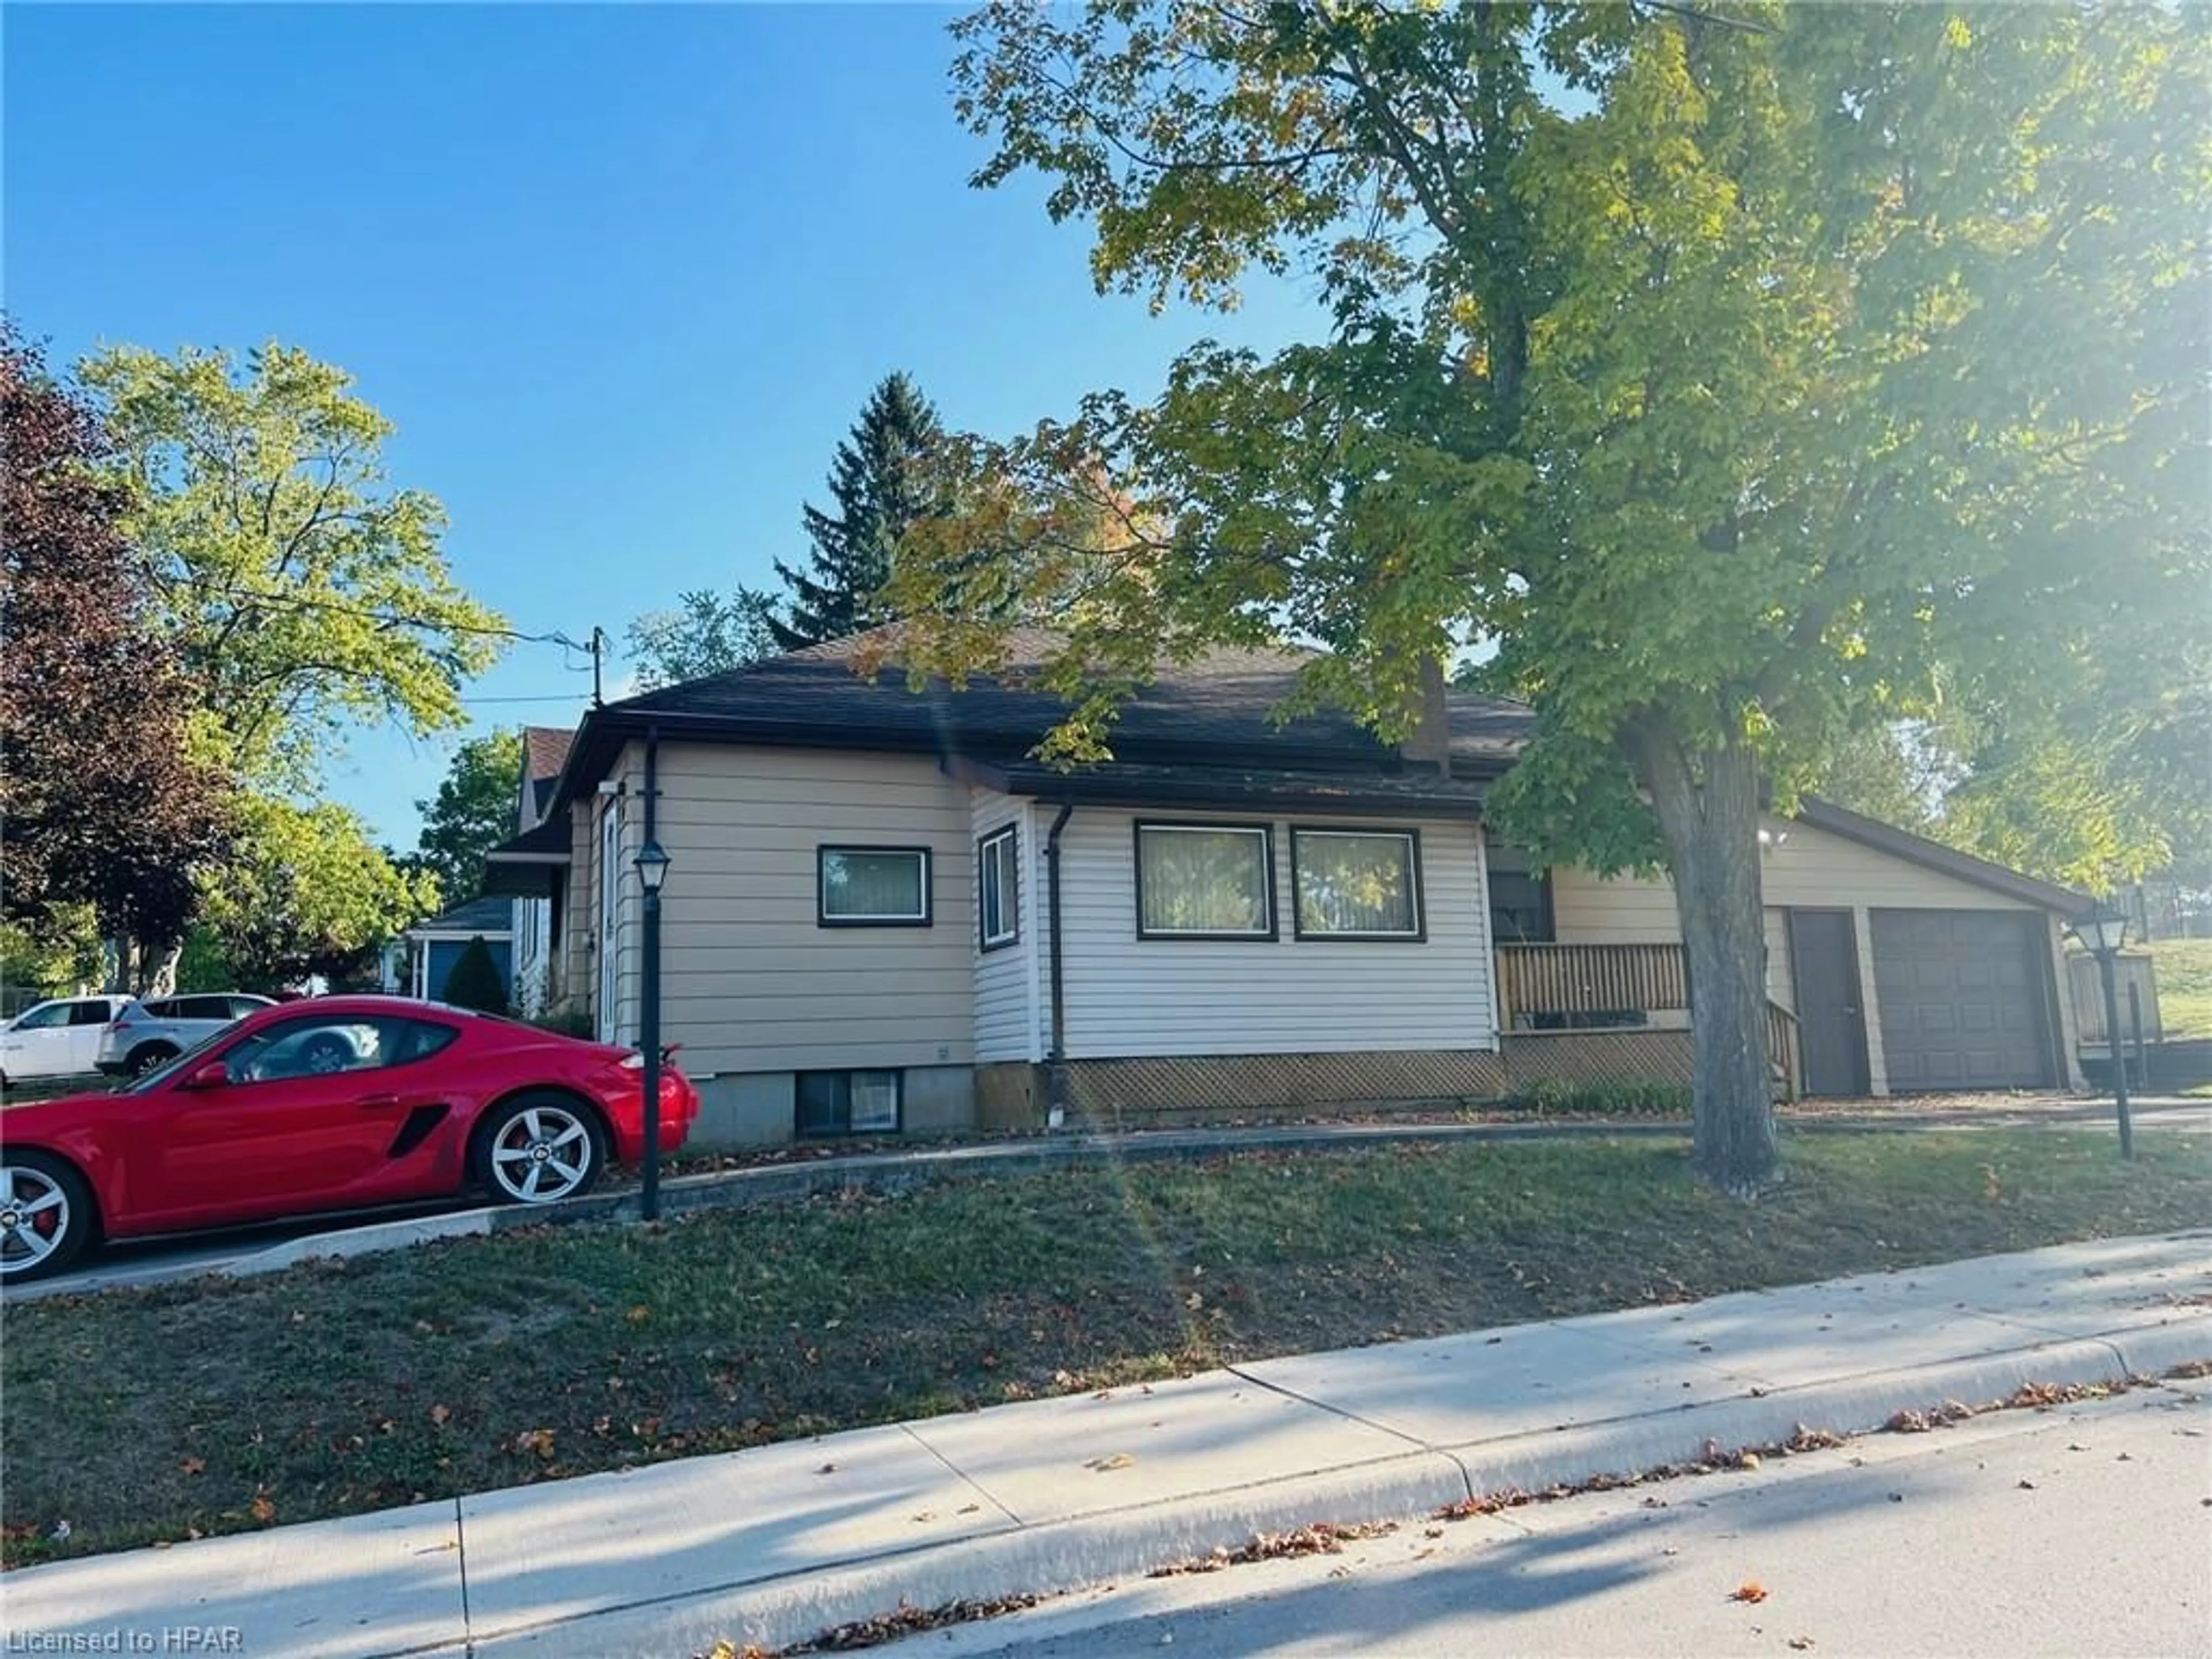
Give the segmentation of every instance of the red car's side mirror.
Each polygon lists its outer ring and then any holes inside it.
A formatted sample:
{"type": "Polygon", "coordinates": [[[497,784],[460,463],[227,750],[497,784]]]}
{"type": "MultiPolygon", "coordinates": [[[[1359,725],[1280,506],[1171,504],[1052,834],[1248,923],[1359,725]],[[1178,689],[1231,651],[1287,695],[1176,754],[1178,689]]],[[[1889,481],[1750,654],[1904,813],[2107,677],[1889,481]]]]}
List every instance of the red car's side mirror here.
{"type": "Polygon", "coordinates": [[[202,1065],[193,1070],[184,1081],[183,1087],[188,1090],[204,1090],[226,1086],[232,1081],[227,1062],[215,1060],[202,1065]]]}

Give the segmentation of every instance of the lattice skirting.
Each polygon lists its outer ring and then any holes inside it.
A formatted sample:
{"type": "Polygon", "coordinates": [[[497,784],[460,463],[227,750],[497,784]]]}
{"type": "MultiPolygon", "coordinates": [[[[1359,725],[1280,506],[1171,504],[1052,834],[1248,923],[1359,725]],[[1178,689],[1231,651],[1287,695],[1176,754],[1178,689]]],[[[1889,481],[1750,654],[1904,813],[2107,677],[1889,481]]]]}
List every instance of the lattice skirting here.
{"type": "Polygon", "coordinates": [[[1583,1087],[1634,1082],[1661,1082],[1687,1086],[1692,1079],[1693,1057],[1691,1034],[1686,1030],[1590,1031],[1506,1035],[1503,1040],[1510,1091],[1525,1095],[1540,1086],[1583,1087]]]}
{"type": "MultiPolygon", "coordinates": [[[[1073,1122],[1108,1128],[1346,1113],[1365,1115],[1485,1103],[1528,1095],[1540,1087],[1581,1087],[1626,1082],[1689,1083],[1692,1062],[1686,1031],[1583,1031],[1504,1036],[1502,1050],[1427,1050],[1346,1054],[1149,1057],[1070,1061],[1066,1067],[1066,1098],[1073,1122]]],[[[997,1062],[975,1068],[978,1127],[997,1130],[1040,1127],[1050,1102],[1048,1066],[997,1062]]]]}

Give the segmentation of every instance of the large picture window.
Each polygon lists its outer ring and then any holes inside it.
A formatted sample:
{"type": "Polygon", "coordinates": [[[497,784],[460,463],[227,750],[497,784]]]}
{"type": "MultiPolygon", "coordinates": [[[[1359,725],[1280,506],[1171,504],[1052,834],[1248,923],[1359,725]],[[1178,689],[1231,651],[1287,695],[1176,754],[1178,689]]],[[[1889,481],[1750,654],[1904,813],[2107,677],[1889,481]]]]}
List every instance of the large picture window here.
{"type": "Polygon", "coordinates": [[[1417,941],[1425,938],[1420,890],[1417,835],[1408,830],[1329,830],[1292,828],[1291,839],[1296,935],[1301,939],[1417,941]]]}
{"type": "Polygon", "coordinates": [[[825,846],[817,848],[818,922],[824,927],[926,927],[930,925],[930,855],[928,848],[825,846]]]}
{"type": "Polygon", "coordinates": [[[1016,826],[1008,825],[982,838],[977,845],[977,896],[981,950],[987,952],[1016,944],[1018,938],[1018,884],[1016,826]]]}
{"type": "Polygon", "coordinates": [[[1138,927],[1139,938],[1210,939],[1275,938],[1272,834],[1266,826],[1146,823],[1136,824],[1138,927]]]}

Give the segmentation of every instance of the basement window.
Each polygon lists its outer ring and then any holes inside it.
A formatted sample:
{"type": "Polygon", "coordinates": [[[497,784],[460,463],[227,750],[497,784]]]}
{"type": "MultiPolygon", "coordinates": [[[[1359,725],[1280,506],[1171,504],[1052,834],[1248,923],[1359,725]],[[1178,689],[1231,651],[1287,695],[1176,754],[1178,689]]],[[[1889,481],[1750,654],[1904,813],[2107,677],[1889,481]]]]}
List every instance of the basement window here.
{"type": "Polygon", "coordinates": [[[902,1073],[896,1070],[853,1070],[799,1073],[795,1079],[795,1130],[799,1138],[830,1138],[875,1133],[897,1133],[902,1117],[902,1073]]]}

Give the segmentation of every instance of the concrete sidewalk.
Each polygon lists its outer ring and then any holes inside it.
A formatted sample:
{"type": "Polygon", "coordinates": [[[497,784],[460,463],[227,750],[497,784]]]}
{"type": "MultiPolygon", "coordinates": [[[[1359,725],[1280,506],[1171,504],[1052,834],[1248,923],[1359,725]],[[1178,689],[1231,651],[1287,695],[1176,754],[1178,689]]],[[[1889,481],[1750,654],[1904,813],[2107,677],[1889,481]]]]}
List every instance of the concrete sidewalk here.
{"type": "Polygon", "coordinates": [[[1875,1429],[1900,1410],[2002,1399],[2024,1384],[2111,1382],[2212,1358],[2212,1231],[2083,1244],[1431,1340],[1268,1361],[1154,1386],[1027,1403],[319,1523],[30,1569],[0,1577],[0,1623],[27,1651],[181,1651],[173,1632],[236,1632],[231,1650],[254,1656],[534,1655],[681,1659],[726,1638],[773,1648],[898,1606],[1076,1589],[1312,1522],[1401,1518],[1506,1486],[1533,1488],[1696,1460],[1711,1440],[1727,1449],[1780,1443],[1801,1426],[1844,1433],[1875,1429]]]}

